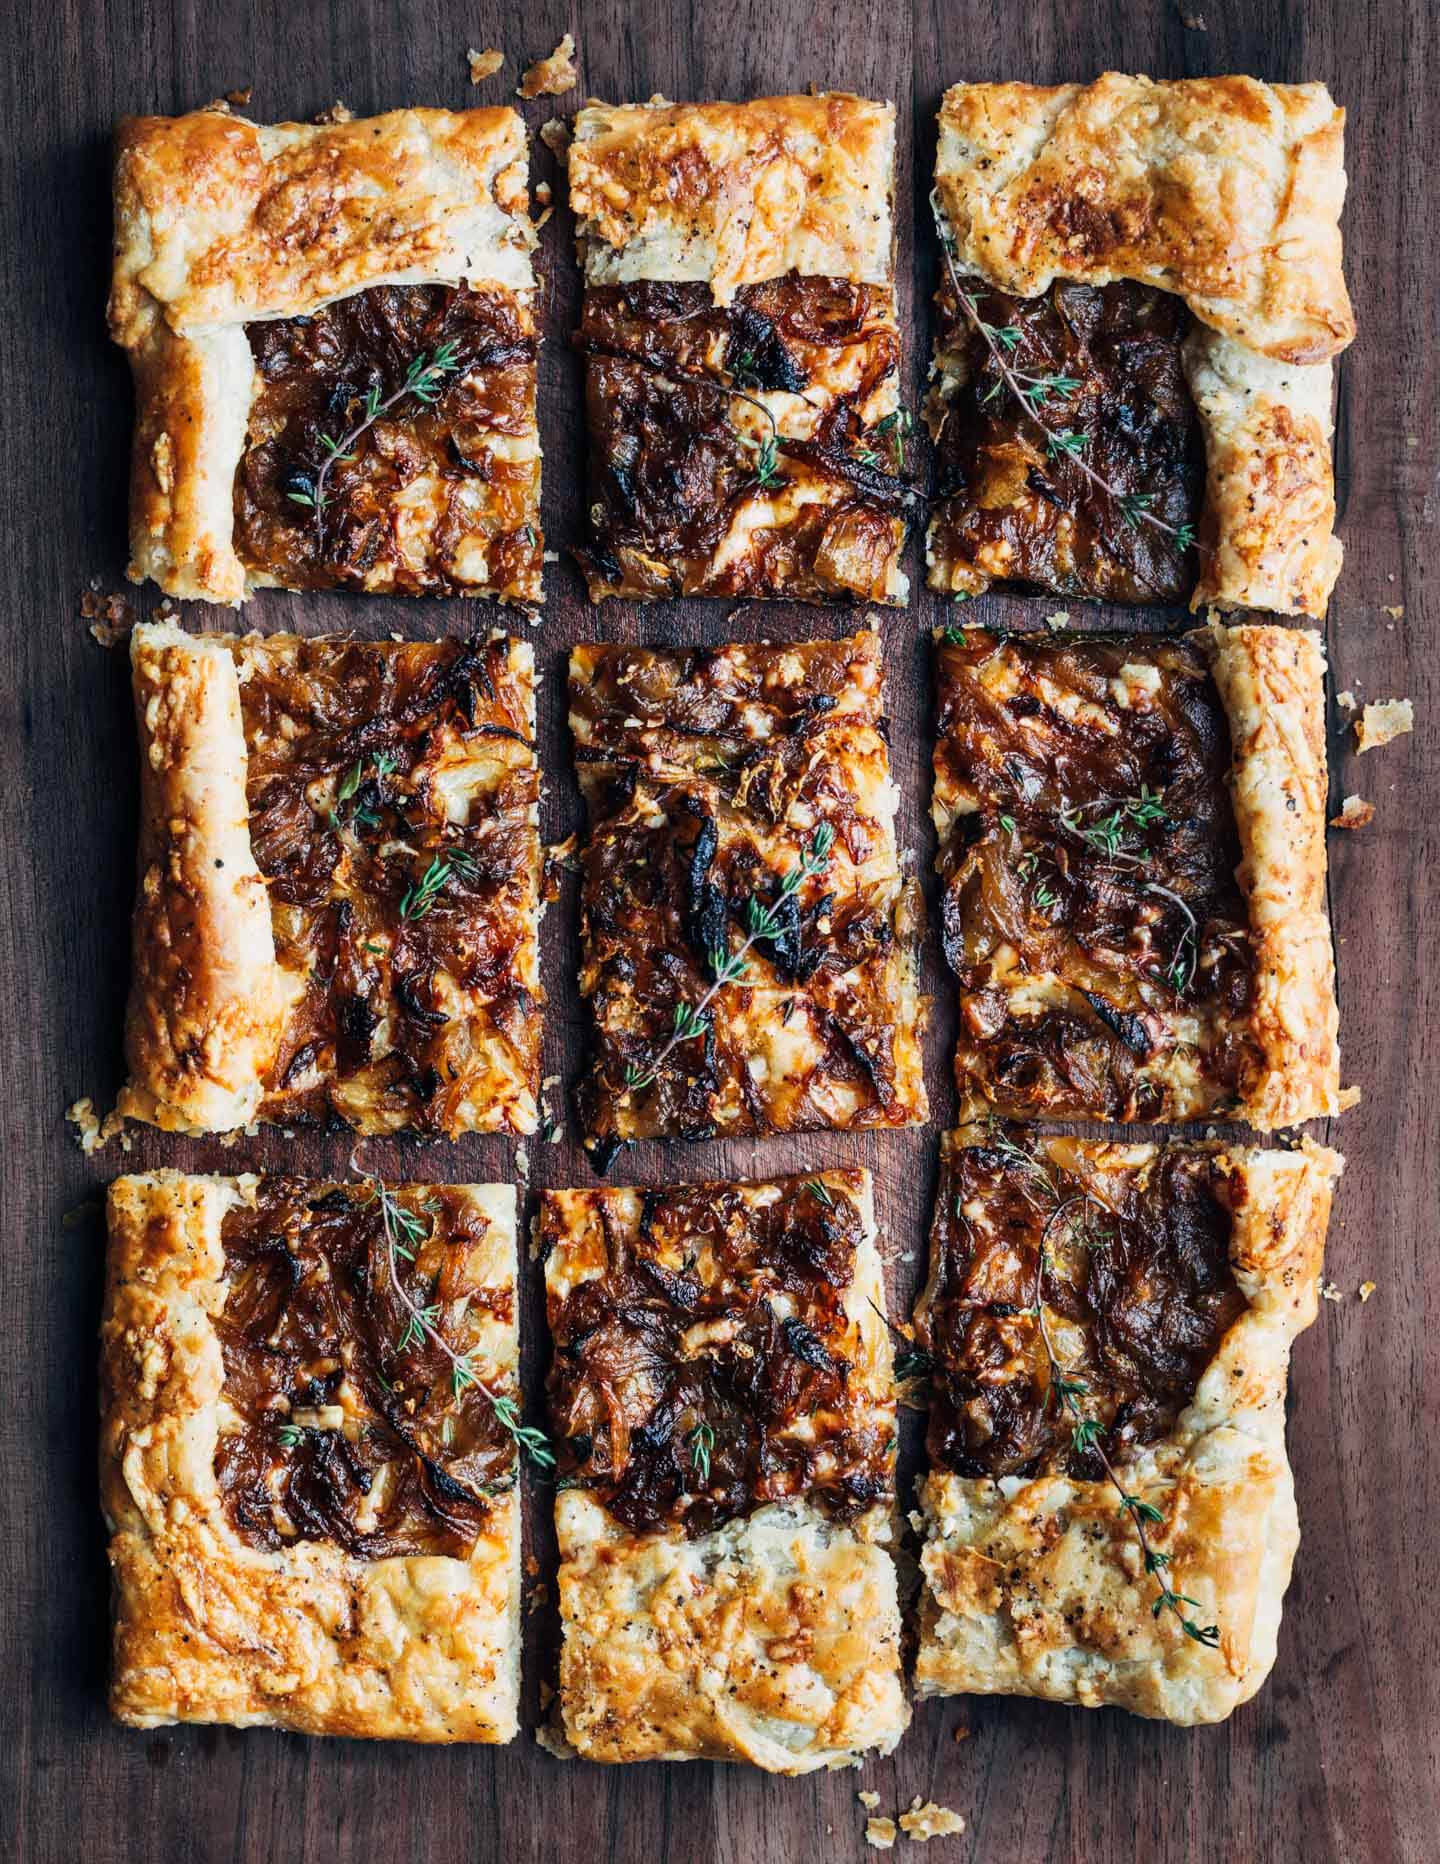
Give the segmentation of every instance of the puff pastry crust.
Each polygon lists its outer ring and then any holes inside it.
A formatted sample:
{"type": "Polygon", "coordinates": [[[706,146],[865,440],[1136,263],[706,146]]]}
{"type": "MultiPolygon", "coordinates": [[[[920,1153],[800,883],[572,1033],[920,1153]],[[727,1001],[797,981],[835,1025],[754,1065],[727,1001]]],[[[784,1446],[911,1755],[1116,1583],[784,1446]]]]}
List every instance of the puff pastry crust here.
{"type": "Polygon", "coordinates": [[[587,286],[578,344],[587,356],[587,414],[591,440],[591,540],[579,551],[592,596],[758,595],[901,602],[909,591],[898,560],[916,498],[903,479],[905,417],[898,401],[899,343],[893,273],[894,107],[839,93],[701,105],[589,106],[579,113],[567,163],[587,286]]]}
{"type": "Polygon", "coordinates": [[[131,646],[142,774],[141,827],[122,1114],[183,1132],[231,1131],[258,1118],[378,1134],[409,1128],[440,1133],[535,1130],[539,1080],[539,850],[533,649],[514,640],[371,644],[336,638],[191,636],[163,622],[136,627],[131,646]]]}
{"type": "MultiPolygon", "coordinates": [[[[915,1682],[920,1696],[966,1693],[1026,1694],[1089,1707],[1111,1705],[1183,1725],[1220,1721],[1261,1687],[1274,1662],[1283,1599],[1299,1537],[1292,1478],[1284,1444],[1284,1406],[1291,1342],[1313,1319],[1332,1189],[1344,1161],[1308,1141],[1294,1153],[1218,1147],[1184,1148],[1185,1157],[1205,1161],[1231,1214],[1228,1248],[1236,1311],[1182,1409],[1164,1433],[1122,1450],[1118,1469],[1127,1490],[1160,1512],[1147,1528],[1151,1548],[1169,1559],[1161,1571],[1197,1625],[1219,1627],[1213,1645],[1188,1636],[1172,1611],[1154,1611],[1158,1579],[1144,1568],[1135,1528],[1112,1483],[1071,1475],[1062,1464],[993,1478],[933,1467],[921,1490],[923,1594],[915,1682]]],[[[1125,1183],[1153,1175],[1168,1155],[1155,1148],[1044,1139],[1034,1153],[1084,1186],[1102,1215],[1123,1202],[1125,1183]]],[[[947,1135],[942,1200],[965,1153],[991,1143],[984,1130],[947,1135]]],[[[916,1320],[922,1339],[937,1318],[939,1250],[916,1320]]],[[[970,1195],[964,1214],[984,1243],[988,1216],[984,1200],[970,1195]]],[[[997,1183],[1005,1168],[992,1147],[987,1156],[997,1183]]]]}
{"type": "MultiPolygon", "coordinates": [[[[1341,267],[1344,117],[1322,84],[1273,86],[1245,77],[1158,82],[1109,72],[1089,85],[959,84],[947,92],[941,110],[935,194],[959,273],[981,286],[1033,299],[1068,281],[1096,288],[1127,280],[1179,295],[1197,321],[1184,350],[1184,368],[1205,437],[1208,487],[1199,530],[1200,571],[1190,606],[1246,607],[1322,617],[1340,565],[1330,447],[1331,361],[1354,337],[1354,321],[1341,267]]],[[[964,391],[970,330],[942,286],[932,426],[964,391]]],[[[974,591],[991,573],[953,546],[942,507],[931,527],[930,582],[938,589],[974,591]]]]}
{"type": "Polygon", "coordinates": [[[512,109],[410,110],[328,126],[256,124],[213,107],[181,118],[126,118],[117,129],[111,333],[131,356],[137,403],[131,491],[131,578],[152,578],[171,595],[235,604],[263,584],[482,594],[532,602],[540,596],[533,294],[524,122],[512,109]],[[366,434],[355,462],[334,463],[320,544],[309,537],[321,514],[295,502],[312,493],[325,453],[321,432],[349,431],[368,391],[390,398],[411,362],[455,339],[456,363],[434,404],[411,397],[366,434]],[[335,323],[310,366],[313,382],[300,380],[306,318],[335,323]],[[276,378],[288,380],[292,430],[274,406],[276,378]],[[332,307],[363,293],[359,319],[337,319],[332,307]],[[264,478],[263,525],[246,503],[264,478]],[[257,530],[275,532],[270,551],[255,551],[257,530]],[[508,366],[502,394],[486,385],[508,366]],[[280,320],[287,326],[274,341],[264,327],[280,320]]]}
{"type": "Polygon", "coordinates": [[[944,949],[963,986],[957,1078],[965,1107],[1020,1118],[1188,1119],[1227,1110],[1265,1131],[1340,1111],[1338,1018],[1325,890],[1324,655],[1318,638],[1296,629],[1212,624],[1185,637],[992,636],[978,629],[939,645],[935,817],[941,843],[944,949]]]}
{"type": "MultiPolygon", "coordinates": [[[[361,1198],[362,1189],[240,1178],[191,1177],[166,1171],[118,1179],[110,1189],[107,1288],[101,1334],[101,1490],[116,1595],[111,1709],[120,1721],[142,1728],[183,1721],[275,1726],[311,1733],[433,1741],[506,1742],[516,1733],[519,1680],[519,1502],[512,1473],[489,1493],[468,1552],[370,1558],[314,1532],[257,1538],[241,1532],[216,1475],[240,1416],[220,1333],[232,1288],[226,1265],[227,1220],[244,1217],[277,1182],[303,1222],[307,1199],[361,1198]]],[[[478,1374],[494,1391],[516,1390],[514,1193],[508,1186],[397,1187],[393,1195],[436,1234],[433,1245],[447,1255],[445,1328],[459,1327],[478,1374]]],[[[363,1377],[348,1335],[339,1346],[347,1371],[330,1407],[310,1414],[280,1401],[291,1430],[346,1434],[363,1408],[351,1381],[363,1377]]],[[[386,1359],[392,1384],[403,1383],[403,1354],[386,1359]]]]}
{"type": "Polygon", "coordinates": [[[892,1532],[894,1412],[890,1351],[868,1173],[851,1170],[762,1184],[545,1193],[540,1227],[555,1358],[549,1386],[559,1448],[576,1472],[557,1498],[562,1626],[561,1707],[567,1740],[590,1760],[727,1758],[789,1775],[856,1763],[863,1751],[891,1751],[909,1721],[900,1672],[896,1573],[887,1549],[892,1532]]]}
{"type": "Polygon", "coordinates": [[[920,1042],[927,1006],[918,987],[918,944],[924,914],[917,884],[902,873],[894,836],[895,795],[884,734],[880,640],[869,631],[842,640],[670,650],[585,645],[571,655],[571,725],[592,827],[583,865],[581,990],[594,1015],[594,1043],[578,1096],[587,1145],[599,1165],[634,1138],[907,1125],[927,1115],[920,1042]],[[752,928],[747,899],[782,915],[775,935],[749,945],[741,971],[717,987],[703,1011],[704,1037],[675,1042],[658,1068],[653,1065],[677,1029],[676,1016],[701,1004],[752,928]],[[781,888],[808,859],[812,867],[787,895],[781,888]]]}

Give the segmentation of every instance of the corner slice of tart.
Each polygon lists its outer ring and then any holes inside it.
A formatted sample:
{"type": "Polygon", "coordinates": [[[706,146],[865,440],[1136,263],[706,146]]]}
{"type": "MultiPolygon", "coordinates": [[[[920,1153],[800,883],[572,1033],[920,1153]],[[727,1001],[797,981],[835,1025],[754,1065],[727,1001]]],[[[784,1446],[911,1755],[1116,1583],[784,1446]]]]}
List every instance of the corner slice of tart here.
{"type": "Polygon", "coordinates": [[[131,1727],[196,1721],[431,1742],[506,1742],[518,1730],[520,1529],[516,1438],[515,1195],[509,1186],[331,1184],[279,1177],[194,1177],[163,1171],[118,1179],[109,1190],[107,1288],[101,1331],[101,1487],[115,1595],[112,1713],[131,1727]]]}
{"type": "Polygon", "coordinates": [[[856,1763],[868,1751],[891,1752],[909,1720],[900,1668],[900,1620],[891,1543],[894,1501],[895,1400],[869,1175],[856,1169],[770,1182],[544,1193],[539,1221],[553,1352],[548,1388],[561,1476],[556,1505],[562,1630],[560,1706],[567,1740],[588,1760],[731,1758],[789,1775],[856,1763]]]}
{"type": "Polygon", "coordinates": [[[909,588],[898,562],[918,499],[904,479],[907,415],[901,406],[893,254],[894,106],[834,93],[712,104],[589,105],[576,116],[567,170],[586,282],[577,344],[586,358],[586,408],[591,447],[589,537],[579,553],[592,597],[720,596],[904,603],[909,588]]]}
{"type": "Polygon", "coordinates": [[[1265,1131],[1340,1111],[1338,1025],[1326,890],[1323,653],[1317,636],[1278,627],[1214,625],[1183,636],[997,632],[951,628],[938,632],[934,815],[939,837],[944,951],[962,986],[956,1072],[963,1110],[991,1109],[1007,1117],[1185,1120],[1229,1112],[1265,1131]]]}
{"type": "Polygon", "coordinates": [[[1332,360],[1355,335],[1341,264],[1344,117],[1322,84],[1271,85],[1246,77],[1158,82],[1111,72],[1086,85],[956,84],[943,97],[932,204],[941,247],[933,389],[926,409],[940,475],[926,546],[930,587],[963,597],[997,582],[1061,596],[1323,616],[1340,565],[1331,452],[1332,360]]]}
{"type": "Polygon", "coordinates": [[[531,605],[541,598],[535,299],[524,121],[513,109],[405,110],[340,124],[257,126],[220,106],[179,118],[127,118],[118,126],[114,185],[116,237],[109,326],[131,359],[137,399],[131,487],[131,578],[151,578],[170,594],[236,605],[256,588],[340,589],[389,594],[483,595],[531,605]]]}
{"type": "Polygon", "coordinates": [[[538,771],[534,745],[534,650],[509,638],[402,643],[287,636],[191,636],[166,623],[133,630],[132,657],[142,773],[141,824],[122,1114],[183,1132],[230,1131],[256,1120],[361,1133],[533,1132],[537,1117],[540,1045],[538,771]]]}
{"type": "Polygon", "coordinates": [[[1291,1341],[1313,1320],[1332,1190],[1344,1161],[1308,1141],[1292,1153],[1215,1145],[1151,1146],[1023,1137],[1016,1129],[978,1125],[945,1136],[928,1282],[915,1314],[916,1340],[930,1375],[929,1466],[914,1524],[923,1535],[918,1694],[1024,1694],[1089,1707],[1110,1705],[1184,1725],[1222,1720],[1260,1688],[1274,1663],[1282,1604],[1300,1534],[1283,1427],[1291,1341]]]}
{"type": "Polygon", "coordinates": [[[846,640],[665,650],[592,645],[575,648],[571,662],[571,726],[591,823],[583,877],[581,990],[593,1013],[593,1043],[578,1096],[587,1147],[601,1169],[631,1139],[908,1125],[927,1114],[919,1040],[926,1006],[918,991],[919,889],[897,858],[878,637],[867,631],[846,640]]]}

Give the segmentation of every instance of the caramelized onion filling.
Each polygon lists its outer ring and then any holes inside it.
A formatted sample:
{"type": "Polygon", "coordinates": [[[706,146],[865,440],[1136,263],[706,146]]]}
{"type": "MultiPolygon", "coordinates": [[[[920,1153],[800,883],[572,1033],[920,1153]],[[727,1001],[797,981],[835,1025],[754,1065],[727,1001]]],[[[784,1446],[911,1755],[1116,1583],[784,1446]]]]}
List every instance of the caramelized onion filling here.
{"type": "MultiPolygon", "coordinates": [[[[227,1517],[238,1536],[252,1546],[273,1549],[301,1540],[329,1541],[364,1559],[423,1554],[466,1556],[488,1520],[490,1495],[514,1482],[515,1446],[484,1394],[473,1385],[454,1392],[451,1361],[428,1336],[414,1328],[391,1280],[380,1204],[358,1186],[320,1190],[295,1179],[263,1179],[254,1208],[238,1205],[227,1213],[222,1230],[227,1294],[214,1326],[223,1352],[222,1424],[214,1467],[227,1517]]],[[[466,1328],[481,1311],[508,1325],[514,1316],[512,1291],[476,1287],[466,1273],[467,1254],[483,1237],[486,1220],[448,1186],[434,1186],[420,1207],[430,1234],[398,1268],[410,1299],[436,1311],[436,1324],[461,1353],[467,1350],[466,1328]]]]}
{"type": "Polygon", "coordinates": [[[551,1290],[548,1316],[555,1350],[547,1386],[565,1481],[588,1487],[614,1516],[637,1533],[679,1524],[690,1537],[704,1534],[769,1502],[806,1497],[838,1520],[851,1520],[891,1491],[893,1415],[869,1399],[855,1363],[861,1335],[844,1309],[863,1226],[854,1198],[831,1172],[824,1181],[788,1180],[758,1201],[755,1187],[715,1186],[595,1194],[586,1211],[592,1234],[567,1238],[558,1204],[547,1201],[542,1214],[542,1247],[572,1249],[594,1273],[566,1275],[563,1295],[551,1290]]]}
{"type": "Polygon", "coordinates": [[[308,316],[247,324],[257,384],[234,494],[236,552],[257,579],[293,589],[347,588],[434,595],[486,593],[518,600],[537,600],[543,548],[537,518],[539,455],[535,432],[536,337],[529,308],[500,289],[423,285],[374,287],[330,303],[308,316]],[[424,394],[402,392],[411,368],[439,356],[450,359],[442,377],[424,394]],[[372,406],[384,411],[356,435],[372,406]]]}
{"type": "Polygon", "coordinates": [[[1075,1142],[1057,1141],[1032,1148],[998,1131],[992,1143],[947,1147],[932,1239],[931,1281],[917,1315],[917,1338],[934,1363],[928,1447],[933,1465],[970,1479],[1061,1473],[1080,1480],[1104,1480],[1102,1453],[1118,1466],[1171,1429],[1227,1332],[1246,1306],[1228,1260],[1232,1218],[1225,1171],[1211,1152],[1163,1149],[1144,1165],[1097,1161],[1075,1142]],[[1101,1424],[1097,1448],[1074,1437],[1074,1420],[1057,1388],[1055,1364],[1063,1377],[1084,1387],[1083,1413],[1101,1424]],[[1039,1296],[1054,1363],[1034,1312],[1039,1296]]]}
{"type": "Polygon", "coordinates": [[[1174,603],[1187,598],[1197,577],[1194,552],[1177,533],[1194,534],[1204,489],[1203,439],[1180,359],[1191,315],[1177,296],[1126,280],[1098,287],[1058,281],[1037,299],[1015,297],[968,279],[977,309],[1015,382],[1007,382],[993,351],[961,309],[947,277],[938,296],[941,381],[928,410],[936,445],[939,503],[931,526],[930,553],[937,586],[973,595],[996,581],[1060,595],[1136,603],[1174,603]],[[1036,415],[1052,437],[1037,430],[1036,415]]]}

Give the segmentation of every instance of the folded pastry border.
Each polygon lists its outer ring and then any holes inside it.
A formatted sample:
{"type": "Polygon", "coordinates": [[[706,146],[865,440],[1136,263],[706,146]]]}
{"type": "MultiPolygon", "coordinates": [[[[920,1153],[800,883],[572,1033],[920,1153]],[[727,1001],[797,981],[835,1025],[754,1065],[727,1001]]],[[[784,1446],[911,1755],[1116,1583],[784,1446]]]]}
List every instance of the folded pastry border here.
{"type": "MultiPolygon", "coordinates": [[[[1201,569],[1190,607],[1247,608],[1322,618],[1340,566],[1331,453],[1332,358],[1354,338],[1354,320],[1340,264],[1344,117],[1322,84],[1270,85],[1249,77],[1155,81],[1111,72],[1087,85],[956,84],[942,100],[936,172],[936,210],[957,272],[1020,296],[1039,296],[1057,279],[1093,284],[1132,279],[1182,295],[1198,322],[1183,352],[1185,368],[1205,436],[1208,486],[1198,534],[1201,569]]],[[[927,558],[932,589],[973,592],[979,571],[947,550],[943,506],[932,520],[927,558]]],[[[932,428],[964,382],[963,348],[949,348],[944,330],[937,336],[932,428]]],[[[960,317],[952,333],[969,338],[969,324],[960,317]]],[[[942,270],[941,302],[951,288],[942,270]]]]}
{"type": "MultiPolygon", "coordinates": [[[[1182,1725],[1220,1721],[1258,1691],[1273,1665],[1284,1596],[1299,1538],[1292,1476],[1284,1445],[1285,1398],[1291,1342],[1314,1319],[1333,1185],[1344,1164],[1338,1155],[1307,1140],[1294,1152],[1206,1146],[1229,1175],[1234,1212],[1229,1261],[1247,1306],[1226,1334],[1174,1428],[1121,1466],[1126,1489],[1162,1516],[1147,1529],[1152,1549],[1168,1557],[1163,1582],[1186,1599],[1196,1621],[1220,1628],[1215,1646],[1188,1636],[1173,1612],[1155,1609],[1160,1580],[1145,1571],[1134,1522],[1113,1485],[1053,1475],[977,1480],[934,1468],[923,1481],[915,1526],[923,1534],[920,1644],[914,1679],[919,1697],[965,1693],[1030,1695],[1089,1707],[1115,1706],[1182,1725]]],[[[1132,1161],[1155,1156],[1159,1147],[1070,1145],[1132,1161]]],[[[945,1137],[946,1157],[978,1139],[963,1130],[945,1137]]]]}
{"type": "MultiPolygon", "coordinates": [[[[300,1540],[274,1551],[246,1544],[229,1522],[214,1465],[226,1413],[225,1368],[214,1321],[227,1297],[221,1229],[229,1209],[254,1203],[261,1180],[157,1172],[116,1179],[108,1196],[109,1250],[101,1339],[100,1479],[115,1597],[112,1713],[127,1725],[149,1728],[186,1720],[429,1742],[505,1742],[517,1732],[520,1637],[520,1499],[517,1486],[493,1495],[488,1519],[467,1560],[427,1554],[365,1560],[329,1540],[300,1540]]],[[[486,1222],[492,1287],[514,1291],[516,1201],[508,1185],[453,1186],[486,1222]]],[[[478,1373],[488,1384],[513,1388],[518,1364],[515,1323],[490,1315],[478,1373]]]]}

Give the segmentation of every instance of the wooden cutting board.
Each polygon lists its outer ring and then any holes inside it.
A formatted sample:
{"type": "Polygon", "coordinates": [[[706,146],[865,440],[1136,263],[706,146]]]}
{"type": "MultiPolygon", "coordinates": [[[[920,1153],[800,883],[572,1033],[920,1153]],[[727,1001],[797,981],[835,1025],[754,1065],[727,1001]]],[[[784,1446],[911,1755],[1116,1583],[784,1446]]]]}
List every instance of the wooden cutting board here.
{"type": "MultiPolygon", "coordinates": [[[[968,1833],[937,1843],[938,1859],[1422,1859],[1439,1846],[1440,1617],[1431,1586],[1436,1537],[1435,1322],[1440,1283],[1435,1119],[1427,1079],[1440,1043],[1435,842],[1440,818],[1440,698],[1428,628],[1440,621],[1432,556],[1440,515],[1436,343],[1440,277],[1436,12],[1419,0],[1197,0],[1015,6],[782,0],[685,9],[648,0],[532,4],[522,23],[492,0],[335,0],[311,6],[13,0],[7,37],[0,338],[6,510],[0,561],[7,633],[0,938],[4,1244],[0,1259],[0,1446],[6,1533],[0,1553],[0,1852],[29,1864],[139,1860],[579,1861],[864,1858],[862,1786],[892,1815],[920,1794],[963,1812],[968,1833]],[[144,1735],[113,1728],[104,1709],[108,1589],[93,1470],[104,1181],[124,1168],[343,1170],[342,1144],[266,1133],[228,1148],[145,1133],[86,1160],[61,1118],[81,1093],[109,1106],[118,1083],[137,792],[125,656],[96,646],[78,612],[84,588],[122,589],[129,380],[102,324],[109,258],[108,134],[122,111],[178,112],[250,84],[257,118],[307,117],[340,98],[357,111],[507,99],[520,62],[548,51],[568,27],[577,35],[585,91],[613,100],[741,98],[819,84],[896,100],[899,108],[900,284],[910,406],[923,391],[935,247],[914,229],[923,216],[940,90],[958,76],[1054,82],[1116,67],[1160,77],[1243,71],[1274,80],[1324,78],[1349,110],[1346,263],[1362,334],[1341,365],[1336,460],[1346,564],[1327,628],[1336,691],[1416,700],[1417,734],[1357,765],[1331,701],[1333,801],[1355,790],[1377,805],[1375,824],[1330,849],[1346,1075],[1366,1096],[1334,1137],[1352,1161],[1335,1209],[1328,1272],[1339,1292],[1296,1351],[1290,1435],[1304,1535],[1272,1680],[1221,1729],[1184,1732],[1121,1716],[988,1698],[926,1706],[891,1760],[798,1782],[706,1764],[609,1770],[552,1761],[526,1733],[508,1750],[435,1750],[195,1728],[144,1735]],[[506,73],[471,90],[466,47],[505,49],[506,73]]],[[[897,1135],[638,1147],[618,1170],[638,1180],[757,1174],[854,1161],[876,1174],[895,1304],[908,1305],[920,1271],[939,1125],[949,1114],[950,994],[931,941],[929,1071],[938,1129],[897,1135]]],[[[540,628],[546,840],[579,824],[563,717],[564,650],[589,636],[670,642],[841,632],[841,612],[686,602],[592,611],[570,562],[556,563],[540,628]]],[[[570,219],[561,210],[546,228],[542,389],[546,531],[559,549],[578,534],[583,468],[570,219]]],[[[902,839],[928,873],[929,630],[941,607],[924,592],[883,622],[902,839]]],[[[247,626],[423,635],[488,624],[489,610],[455,604],[265,594],[246,610],[247,626]]],[[[581,1044],[573,884],[545,922],[546,1074],[573,1080],[581,1044]]],[[[392,1177],[513,1178],[515,1145],[475,1138],[451,1147],[372,1146],[367,1162],[392,1177]]],[[[529,1543],[539,1566],[527,1631],[525,1718],[533,1728],[554,1655],[553,1538],[532,1496],[529,1543]]],[[[591,1181],[570,1122],[565,1143],[528,1145],[530,1187],[591,1181]]],[[[523,1313],[531,1391],[544,1365],[536,1271],[523,1313]]],[[[996,597],[975,619],[1033,620],[1035,605],[996,597]]],[[[227,614],[191,609],[191,625],[232,626],[227,614]]],[[[557,109],[544,98],[524,108],[533,129],[557,109]]],[[[537,144],[534,178],[559,179],[537,144]]]]}

